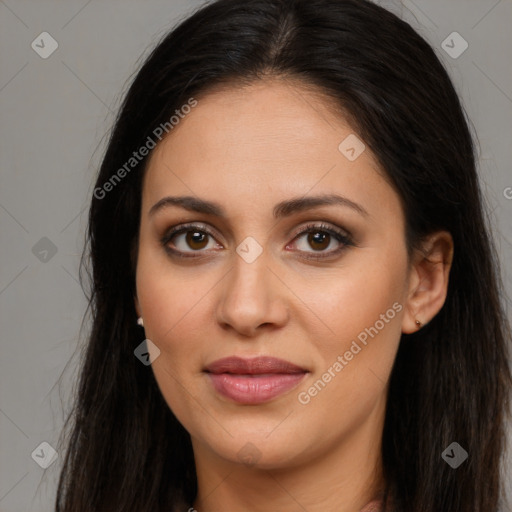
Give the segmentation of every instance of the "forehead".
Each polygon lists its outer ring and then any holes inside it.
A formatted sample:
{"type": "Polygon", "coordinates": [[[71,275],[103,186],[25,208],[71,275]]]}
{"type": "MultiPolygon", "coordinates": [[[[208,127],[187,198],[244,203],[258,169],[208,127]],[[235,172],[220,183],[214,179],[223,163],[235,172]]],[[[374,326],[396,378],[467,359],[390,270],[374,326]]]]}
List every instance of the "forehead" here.
{"type": "Polygon", "coordinates": [[[338,156],[339,137],[344,133],[354,132],[331,100],[310,87],[300,86],[295,82],[273,79],[242,86],[224,86],[215,88],[198,98],[198,105],[175,126],[165,141],[154,152],[158,153],[166,148],[175,150],[179,145],[193,146],[201,154],[215,153],[216,160],[228,160],[231,155],[251,157],[256,161],[300,161],[304,158],[317,159],[319,150],[338,156]]]}
{"type": "Polygon", "coordinates": [[[197,104],[157,146],[151,155],[144,182],[144,199],[155,203],[166,193],[178,192],[205,197],[237,197],[248,206],[258,199],[263,205],[266,197],[303,196],[309,192],[322,193],[337,192],[357,197],[369,192],[374,201],[399,200],[383,176],[383,171],[367,146],[354,160],[346,157],[346,141],[359,153],[364,145],[334,102],[319,92],[297,84],[278,80],[269,80],[243,86],[222,87],[197,97],[197,104]]]}

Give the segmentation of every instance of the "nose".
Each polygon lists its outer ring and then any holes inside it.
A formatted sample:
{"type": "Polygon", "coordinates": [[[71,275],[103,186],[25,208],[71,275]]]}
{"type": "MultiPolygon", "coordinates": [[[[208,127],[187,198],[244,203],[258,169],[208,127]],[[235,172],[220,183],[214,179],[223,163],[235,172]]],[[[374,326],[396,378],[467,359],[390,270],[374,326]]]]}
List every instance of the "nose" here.
{"type": "Polygon", "coordinates": [[[225,278],[223,287],[219,288],[219,301],[217,309],[217,321],[222,328],[227,330],[231,329],[246,337],[253,337],[263,330],[270,330],[282,327],[288,320],[289,311],[287,305],[286,293],[288,289],[269,266],[265,252],[254,261],[249,263],[237,255],[235,257],[234,265],[225,278]]]}

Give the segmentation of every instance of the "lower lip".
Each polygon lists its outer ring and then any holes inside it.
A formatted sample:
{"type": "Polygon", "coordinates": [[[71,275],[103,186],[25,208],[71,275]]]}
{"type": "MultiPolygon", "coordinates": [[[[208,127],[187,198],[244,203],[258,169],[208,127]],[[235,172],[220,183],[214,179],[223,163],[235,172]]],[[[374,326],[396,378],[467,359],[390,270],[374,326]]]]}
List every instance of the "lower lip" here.
{"type": "Polygon", "coordinates": [[[281,374],[249,375],[241,375],[224,373],[222,374],[216,374],[208,373],[212,383],[217,392],[226,397],[236,402],[246,404],[258,404],[266,402],[294,388],[304,377],[307,373],[281,374]]]}

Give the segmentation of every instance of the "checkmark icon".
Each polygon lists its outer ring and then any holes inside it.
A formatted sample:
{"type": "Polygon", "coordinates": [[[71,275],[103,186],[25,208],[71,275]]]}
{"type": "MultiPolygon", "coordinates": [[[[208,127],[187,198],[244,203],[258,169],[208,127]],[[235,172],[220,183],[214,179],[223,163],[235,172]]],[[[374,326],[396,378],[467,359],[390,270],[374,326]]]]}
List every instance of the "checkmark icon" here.
{"type": "Polygon", "coordinates": [[[355,161],[364,151],[366,147],[364,143],[354,134],[350,134],[339,144],[338,149],[349,161],[355,161]]]}
{"type": "Polygon", "coordinates": [[[59,45],[57,41],[47,32],[42,32],[32,41],[31,46],[34,51],[43,59],[49,58],[57,49],[59,45]]]}
{"type": "Polygon", "coordinates": [[[160,354],[160,350],[157,345],[150,340],[146,339],[137,346],[134,351],[134,355],[146,366],[150,365],[158,358],[160,354]]]}
{"type": "Polygon", "coordinates": [[[258,461],[261,457],[262,453],[253,443],[247,442],[238,453],[238,459],[245,465],[249,467],[254,466],[258,461]]]}
{"type": "Polygon", "coordinates": [[[47,263],[56,254],[58,250],[56,246],[50,239],[46,237],[42,237],[32,248],[32,253],[43,263],[47,263]]]}
{"type": "Polygon", "coordinates": [[[52,446],[47,442],[45,441],[41,443],[32,451],[31,455],[32,459],[43,469],[46,469],[56,461],[58,457],[58,454],[52,446]]]}
{"type": "Polygon", "coordinates": [[[237,246],[236,251],[247,263],[251,263],[255,261],[259,257],[263,251],[263,249],[259,243],[252,237],[247,237],[237,246]]]}
{"type": "Polygon", "coordinates": [[[449,465],[454,469],[457,469],[468,457],[468,453],[458,442],[453,442],[444,450],[441,456],[445,462],[449,465]]]}
{"type": "Polygon", "coordinates": [[[466,50],[469,46],[467,41],[457,32],[453,32],[445,38],[441,44],[442,49],[452,58],[455,59],[459,58],[466,50]]]}

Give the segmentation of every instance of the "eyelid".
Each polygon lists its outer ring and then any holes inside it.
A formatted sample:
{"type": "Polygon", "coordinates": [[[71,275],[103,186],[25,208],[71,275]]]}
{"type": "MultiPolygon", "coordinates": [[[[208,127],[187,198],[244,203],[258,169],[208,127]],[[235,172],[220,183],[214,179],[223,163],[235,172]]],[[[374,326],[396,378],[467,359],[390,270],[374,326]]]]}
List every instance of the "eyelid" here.
{"type": "Polygon", "coordinates": [[[295,235],[293,235],[294,238],[315,229],[319,231],[324,231],[329,233],[338,235],[347,239],[353,240],[353,238],[350,232],[345,229],[332,224],[321,221],[313,221],[307,223],[296,230],[295,235]]]}

